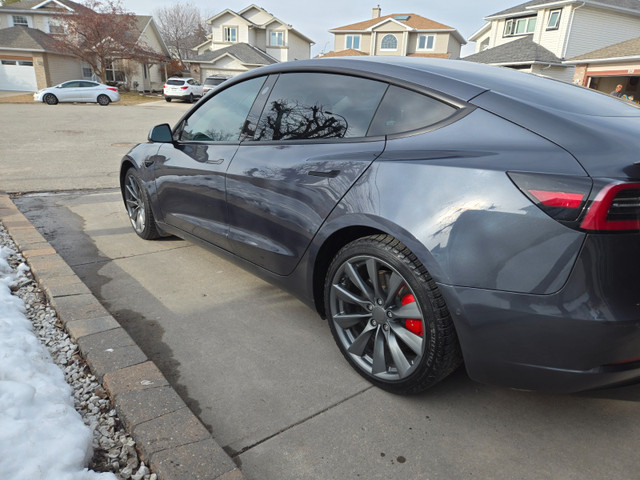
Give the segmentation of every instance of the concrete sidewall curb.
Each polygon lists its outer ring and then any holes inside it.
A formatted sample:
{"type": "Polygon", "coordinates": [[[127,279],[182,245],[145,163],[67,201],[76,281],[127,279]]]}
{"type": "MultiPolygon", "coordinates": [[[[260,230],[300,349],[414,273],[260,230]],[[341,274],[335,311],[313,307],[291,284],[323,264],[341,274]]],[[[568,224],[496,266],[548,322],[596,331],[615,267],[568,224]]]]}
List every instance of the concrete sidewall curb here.
{"type": "Polygon", "coordinates": [[[244,480],[243,475],[229,456],[215,441],[201,422],[189,409],[154,363],[150,361],[129,335],[99,302],[87,287],[48,242],[23,215],[6,193],[0,191],[0,219],[27,261],[35,277],[68,333],[77,343],[82,354],[95,376],[101,381],[129,434],[134,438],[141,458],[161,480],[244,480]]]}

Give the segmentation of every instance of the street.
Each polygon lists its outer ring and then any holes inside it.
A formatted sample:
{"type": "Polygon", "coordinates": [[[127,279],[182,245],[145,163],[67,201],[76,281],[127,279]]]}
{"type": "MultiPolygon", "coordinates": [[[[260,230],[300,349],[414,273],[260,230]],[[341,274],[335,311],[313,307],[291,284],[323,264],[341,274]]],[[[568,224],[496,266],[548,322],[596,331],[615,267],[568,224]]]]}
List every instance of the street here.
{"type": "Polygon", "coordinates": [[[372,387],[348,366],[334,342],[326,322],[295,298],[236,266],[227,258],[175,238],[147,242],[134,235],[117,188],[120,158],[135,144],[146,140],[148,129],[161,122],[173,125],[188,108],[188,104],[161,101],[135,106],[0,104],[5,127],[0,153],[1,163],[0,190],[15,195],[14,202],[167,377],[178,393],[251,480],[361,479],[638,479],[640,385],[573,395],[554,395],[513,390],[471,382],[463,369],[420,396],[398,397],[372,387]]]}

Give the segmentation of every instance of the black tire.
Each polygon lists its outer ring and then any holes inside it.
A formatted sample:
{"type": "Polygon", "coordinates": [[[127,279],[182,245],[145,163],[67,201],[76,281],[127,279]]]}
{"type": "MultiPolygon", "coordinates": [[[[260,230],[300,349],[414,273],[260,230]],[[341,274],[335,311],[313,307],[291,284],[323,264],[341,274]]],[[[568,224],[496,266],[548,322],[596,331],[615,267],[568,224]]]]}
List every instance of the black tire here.
{"type": "Polygon", "coordinates": [[[45,103],[49,105],[54,105],[58,104],[58,100],[56,96],[54,94],[48,93],[44,96],[43,100],[44,102],[45,103]]]}
{"type": "Polygon", "coordinates": [[[172,99],[168,97],[165,97],[166,102],[171,102],[172,99]]]}
{"type": "Polygon", "coordinates": [[[143,239],[150,240],[156,239],[160,237],[150,205],[149,196],[138,173],[135,169],[130,168],[125,175],[123,190],[123,196],[127,212],[134,231],[143,239]]]}
{"type": "Polygon", "coordinates": [[[109,105],[111,101],[109,97],[106,95],[102,94],[97,97],[97,103],[102,106],[107,106],[109,105]]]}
{"type": "Polygon", "coordinates": [[[188,103],[192,103],[194,102],[194,98],[193,94],[189,94],[189,96],[187,100],[188,103]]]}
{"type": "Polygon", "coordinates": [[[450,314],[436,285],[425,268],[408,248],[390,235],[376,235],[358,239],[343,247],[334,258],[327,273],[325,284],[325,309],[333,336],[345,358],[361,375],[376,386],[395,394],[412,394],[422,392],[454,372],[462,361],[458,339],[450,314]]]}

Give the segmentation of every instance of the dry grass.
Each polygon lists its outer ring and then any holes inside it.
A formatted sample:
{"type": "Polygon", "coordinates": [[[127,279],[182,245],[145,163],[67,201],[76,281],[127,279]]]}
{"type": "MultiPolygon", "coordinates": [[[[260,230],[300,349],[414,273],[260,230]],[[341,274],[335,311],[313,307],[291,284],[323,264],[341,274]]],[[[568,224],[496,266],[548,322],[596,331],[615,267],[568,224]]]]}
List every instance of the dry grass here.
{"type": "MultiPolygon", "coordinates": [[[[140,94],[136,92],[120,92],[121,100],[113,105],[135,105],[148,102],[162,100],[163,98],[161,94],[140,94]]],[[[27,93],[23,94],[1,97],[0,98],[0,104],[11,103],[34,103],[33,94],[27,93]]]]}

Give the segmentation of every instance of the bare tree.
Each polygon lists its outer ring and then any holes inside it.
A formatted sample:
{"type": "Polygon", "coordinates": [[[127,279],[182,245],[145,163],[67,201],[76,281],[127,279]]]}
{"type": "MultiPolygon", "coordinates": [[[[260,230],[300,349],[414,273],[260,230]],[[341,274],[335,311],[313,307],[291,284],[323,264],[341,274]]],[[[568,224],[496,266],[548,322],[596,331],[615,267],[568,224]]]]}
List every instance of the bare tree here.
{"type": "Polygon", "coordinates": [[[155,10],[154,15],[157,24],[163,39],[174,55],[176,55],[181,61],[196,56],[191,49],[206,41],[206,29],[204,24],[204,20],[199,9],[191,2],[178,3],[155,10]]]}
{"type": "Polygon", "coordinates": [[[132,60],[151,63],[168,60],[164,55],[155,51],[138,41],[139,33],[138,21],[134,14],[126,11],[119,0],[86,0],[83,5],[79,5],[73,15],[60,15],[56,18],[65,29],[65,35],[56,35],[53,40],[60,50],[78,57],[91,66],[95,74],[104,82],[106,78],[106,70],[117,60],[132,60]]]}

